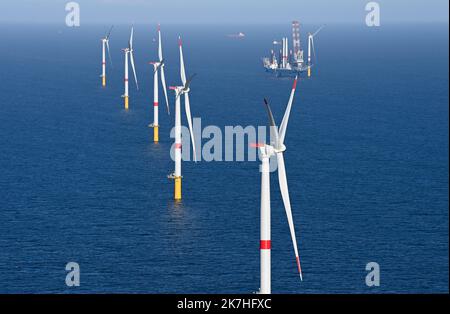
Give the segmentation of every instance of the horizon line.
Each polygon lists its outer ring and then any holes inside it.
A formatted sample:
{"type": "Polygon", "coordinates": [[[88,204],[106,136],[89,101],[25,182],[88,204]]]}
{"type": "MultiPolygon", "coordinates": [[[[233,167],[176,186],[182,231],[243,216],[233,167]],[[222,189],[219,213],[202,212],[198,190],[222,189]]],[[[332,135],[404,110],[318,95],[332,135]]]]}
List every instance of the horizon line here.
{"type": "MultiPolygon", "coordinates": [[[[272,25],[285,25],[290,23],[294,20],[285,23],[279,22],[266,23],[246,22],[239,23],[215,22],[189,22],[185,23],[177,22],[163,22],[159,21],[143,22],[128,22],[112,23],[107,21],[101,22],[93,21],[83,22],[82,25],[112,25],[110,24],[119,25],[155,25],[159,24],[164,25],[174,25],[178,26],[181,25],[200,26],[204,25],[231,26],[249,26],[272,25]]],[[[0,25],[4,24],[25,25],[61,25],[66,26],[64,22],[48,21],[4,21],[0,20],[0,25]]],[[[435,24],[449,24],[449,21],[425,21],[390,21],[382,23],[380,27],[384,25],[408,25],[415,24],[422,25],[426,24],[430,25],[435,24]]],[[[302,22],[303,25],[323,25],[321,24],[332,25],[336,24],[343,25],[365,25],[364,21],[330,21],[326,22],[313,22],[315,23],[302,22]]]]}

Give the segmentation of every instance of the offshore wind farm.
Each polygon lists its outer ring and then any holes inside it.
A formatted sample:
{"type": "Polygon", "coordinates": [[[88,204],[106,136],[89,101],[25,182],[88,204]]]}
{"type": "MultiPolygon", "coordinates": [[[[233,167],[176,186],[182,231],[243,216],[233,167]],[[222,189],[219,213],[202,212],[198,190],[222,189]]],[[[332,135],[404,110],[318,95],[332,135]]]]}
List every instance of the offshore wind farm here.
{"type": "MultiPolygon", "coordinates": [[[[269,103],[263,98],[269,118],[269,127],[275,135],[274,144],[257,143],[250,146],[258,149],[262,160],[261,173],[260,236],[260,287],[257,293],[266,294],[271,294],[271,239],[270,172],[269,159],[276,155],[280,188],[291,234],[299,275],[302,280],[302,275],[288,188],[283,153],[285,149],[284,140],[298,80],[298,75],[294,80],[287,107],[278,131],[269,103]]],[[[179,63],[181,86],[170,86],[169,89],[174,91],[175,99],[174,151],[175,170],[167,177],[174,180],[174,189],[173,200],[179,202],[182,198],[182,177],[181,173],[182,151],[181,110],[181,97],[184,97],[186,120],[189,127],[190,140],[193,152],[193,161],[197,161],[196,149],[189,98],[190,86],[195,74],[187,78],[183,53],[181,35],[178,39],[179,53],[179,63]]],[[[154,66],[153,101],[153,109],[154,123],[149,126],[154,127],[153,140],[156,145],[159,141],[159,122],[158,99],[159,92],[158,71],[161,71],[161,81],[166,101],[167,111],[170,115],[170,107],[168,101],[164,70],[164,60],[162,54],[161,26],[158,24],[157,30],[158,34],[158,62],[150,62],[154,66]]],[[[138,85],[133,54],[133,40],[134,30],[132,26],[128,47],[124,49],[125,57],[125,110],[129,110],[128,101],[128,59],[130,59],[137,89],[138,85]]],[[[109,39],[111,32],[112,26],[107,35],[102,41],[102,86],[105,87],[105,46],[108,50],[109,59],[111,59],[109,51],[109,39]]],[[[312,35],[308,35],[308,42],[312,36],[312,35]]]]}
{"type": "Polygon", "coordinates": [[[277,24],[202,25],[158,22],[100,23],[71,28],[51,24],[34,27],[3,25],[0,65],[10,79],[0,87],[2,93],[16,95],[9,105],[0,106],[0,128],[5,146],[0,156],[1,173],[0,186],[4,194],[0,201],[0,282],[7,282],[0,289],[3,293],[289,293],[417,293],[448,292],[448,38],[440,25],[384,26],[376,30],[367,27],[319,21],[308,24],[301,13],[277,24]],[[66,263],[77,262],[81,268],[81,285],[72,288],[64,283],[66,263]],[[381,267],[381,286],[371,287],[365,284],[366,264],[376,261],[381,267]],[[417,68],[410,66],[419,60],[425,70],[417,76],[417,68]],[[410,265],[421,265],[422,273],[410,265]],[[413,28],[416,38],[408,37],[413,28]]]}

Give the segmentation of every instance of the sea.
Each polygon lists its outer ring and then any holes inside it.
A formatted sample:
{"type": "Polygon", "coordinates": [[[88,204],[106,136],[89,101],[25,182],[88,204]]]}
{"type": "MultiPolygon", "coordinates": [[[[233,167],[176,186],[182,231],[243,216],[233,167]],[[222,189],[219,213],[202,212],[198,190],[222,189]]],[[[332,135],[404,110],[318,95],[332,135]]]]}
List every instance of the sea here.
{"type": "MultiPolygon", "coordinates": [[[[153,67],[148,62],[157,60],[156,24],[134,25],[134,49],[139,91],[135,87],[130,71],[130,109],[123,108],[123,49],[127,47],[131,25],[115,25],[110,38],[112,66],[107,65],[107,88],[101,88],[101,41],[111,25],[94,24],[71,28],[61,24],[20,25],[0,24],[0,95],[0,293],[251,293],[259,290],[260,174],[258,160],[183,162],[183,201],[173,201],[173,182],[166,177],[175,169],[170,153],[174,139],[169,136],[174,122],[174,94],[169,90],[170,116],[167,112],[160,89],[160,142],[155,145],[150,124],[153,120],[153,67]],[[80,270],[80,286],[66,286],[67,263],[76,262],[80,270]]],[[[272,292],[293,294],[340,293],[448,293],[449,289],[449,131],[449,43],[448,24],[382,24],[379,28],[358,24],[328,24],[315,38],[316,56],[311,78],[300,75],[285,140],[285,163],[303,275],[300,282],[276,173],[271,174],[272,252],[272,292]],[[379,286],[365,284],[373,269],[365,269],[370,262],[379,265],[379,286]]],[[[262,99],[269,98],[276,121],[281,122],[294,78],[278,78],[264,71],[261,58],[269,54],[273,40],[290,35],[292,26],[287,25],[161,25],[167,85],[180,85],[178,35],[182,36],[187,76],[197,74],[191,83],[190,100],[192,116],[201,119],[202,127],[215,126],[224,131],[227,126],[265,126],[269,123],[262,99]],[[243,39],[229,38],[227,34],[242,32],[246,35],[243,39]]],[[[306,48],[306,32],[315,30],[321,25],[302,25],[302,46],[306,48]]],[[[183,106],[182,123],[187,126],[183,106]]],[[[198,145],[209,142],[203,138],[198,145]]]]}

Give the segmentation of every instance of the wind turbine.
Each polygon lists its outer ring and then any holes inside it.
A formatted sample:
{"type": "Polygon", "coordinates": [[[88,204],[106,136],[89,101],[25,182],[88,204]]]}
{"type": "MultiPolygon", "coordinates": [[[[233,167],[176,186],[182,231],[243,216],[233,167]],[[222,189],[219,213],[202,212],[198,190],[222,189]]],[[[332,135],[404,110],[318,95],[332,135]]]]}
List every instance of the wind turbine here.
{"type": "Polygon", "coordinates": [[[109,45],[109,38],[113,27],[112,25],[108,33],[105,37],[101,39],[102,43],[102,76],[101,74],[102,80],[102,86],[105,87],[106,85],[106,49],[107,49],[109,61],[110,61],[111,66],[112,68],[112,62],[109,45]]]}
{"type": "Polygon", "coordinates": [[[287,182],[286,173],[283,154],[286,149],[284,142],[286,131],[297,83],[297,76],[294,81],[287,107],[279,131],[276,126],[270,106],[266,99],[264,100],[272,132],[275,136],[275,140],[270,145],[264,144],[256,144],[259,150],[262,163],[261,168],[261,196],[260,245],[260,289],[259,293],[264,294],[271,294],[271,216],[270,193],[270,168],[269,161],[271,156],[276,156],[278,167],[278,179],[290,231],[300,278],[302,280],[302,274],[295,233],[287,182]]]}
{"type": "Polygon", "coordinates": [[[325,25],[323,25],[318,29],[313,33],[314,34],[308,33],[308,77],[312,76],[311,75],[311,52],[316,56],[315,50],[314,47],[314,36],[318,34],[320,31],[325,25]]]}
{"type": "Polygon", "coordinates": [[[175,171],[167,177],[174,179],[175,183],[174,196],[174,200],[181,200],[181,181],[182,177],[181,172],[181,152],[182,147],[181,138],[181,103],[180,99],[181,95],[184,95],[185,108],[186,118],[188,123],[191,139],[193,150],[193,157],[196,162],[196,155],[194,135],[192,125],[192,123],[189,98],[190,84],[195,74],[188,79],[187,80],[185,71],[181,37],[179,37],[180,68],[180,75],[183,86],[171,86],[170,89],[175,91],[175,171]]]}
{"type": "Polygon", "coordinates": [[[125,62],[124,89],[124,95],[121,96],[125,99],[124,100],[125,109],[128,110],[129,106],[129,96],[128,71],[128,60],[130,57],[130,60],[134,76],[134,79],[136,84],[136,88],[138,91],[138,83],[135,69],[133,53],[133,39],[134,29],[132,26],[129,42],[128,48],[121,49],[124,51],[125,57],[125,62]]]}
{"type": "Polygon", "coordinates": [[[162,53],[161,33],[160,29],[160,25],[158,25],[158,54],[159,62],[150,62],[154,67],[154,100],[153,104],[154,110],[154,119],[153,123],[148,126],[153,127],[154,131],[154,141],[156,144],[159,140],[159,133],[158,104],[158,69],[161,73],[161,81],[164,93],[168,115],[170,112],[165,79],[164,68],[165,65],[162,53]]]}

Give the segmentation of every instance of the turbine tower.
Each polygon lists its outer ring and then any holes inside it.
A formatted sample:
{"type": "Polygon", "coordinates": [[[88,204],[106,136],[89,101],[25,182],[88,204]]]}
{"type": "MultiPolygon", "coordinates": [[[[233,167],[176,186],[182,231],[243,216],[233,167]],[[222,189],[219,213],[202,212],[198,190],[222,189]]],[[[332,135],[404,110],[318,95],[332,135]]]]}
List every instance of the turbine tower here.
{"type": "Polygon", "coordinates": [[[175,183],[174,194],[174,199],[178,201],[182,199],[181,181],[182,177],[181,172],[182,147],[181,136],[181,103],[180,96],[184,95],[186,119],[187,119],[193,150],[193,158],[196,162],[196,156],[195,143],[191,117],[189,97],[190,88],[190,84],[195,74],[188,79],[186,79],[181,37],[179,37],[180,68],[180,75],[183,86],[171,86],[170,89],[175,91],[175,163],[175,171],[167,177],[174,179],[175,183]]]}
{"type": "Polygon", "coordinates": [[[158,92],[159,88],[158,83],[158,71],[162,72],[161,73],[161,83],[163,88],[166,104],[168,114],[170,114],[168,98],[167,93],[164,70],[164,61],[162,53],[162,47],[161,38],[160,25],[158,25],[158,56],[159,62],[150,62],[154,67],[154,98],[153,102],[154,114],[154,119],[153,123],[148,126],[152,127],[154,131],[154,142],[157,143],[159,142],[159,116],[158,118],[159,113],[158,92]]]}
{"type": "Polygon", "coordinates": [[[279,130],[277,129],[271,109],[268,102],[265,98],[264,100],[272,132],[275,136],[275,140],[269,144],[257,144],[259,151],[262,164],[261,167],[261,199],[260,242],[260,294],[271,294],[271,216],[270,193],[270,164],[269,166],[270,157],[276,156],[278,168],[278,179],[289,227],[298,269],[301,281],[303,279],[298,251],[289,195],[283,154],[286,149],[284,142],[286,131],[297,83],[297,76],[294,81],[287,107],[279,130]]]}
{"type": "Polygon", "coordinates": [[[124,51],[125,59],[124,67],[125,65],[124,74],[124,95],[121,96],[124,98],[124,104],[125,110],[128,110],[129,106],[129,90],[128,77],[129,79],[128,70],[128,59],[130,59],[131,67],[132,65],[132,70],[134,75],[134,79],[136,84],[136,88],[138,91],[138,83],[135,69],[133,53],[133,39],[134,29],[132,26],[129,42],[128,48],[121,49],[124,51]]]}
{"type": "Polygon", "coordinates": [[[109,45],[109,40],[111,32],[113,28],[113,26],[112,25],[108,33],[105,37],[101,39],[102,43],[102,73],[100,76],[102,79],[102,86],[105,87],[106,85],[106,49],[108,53],[108,57],[112,68],[112,62],[109,45]]]}
{"type": "Polygon", "coordinates": [[[309,33],[308,34],[308,77],[312,76],[311,75],[311,65],[312,67],[311,61],[311,57],[312,53],[316,56],[314,45],[314,36],[317,35],[324,26],[323,24],[319,29],[316,30],[313,34],[309,33]]]}

